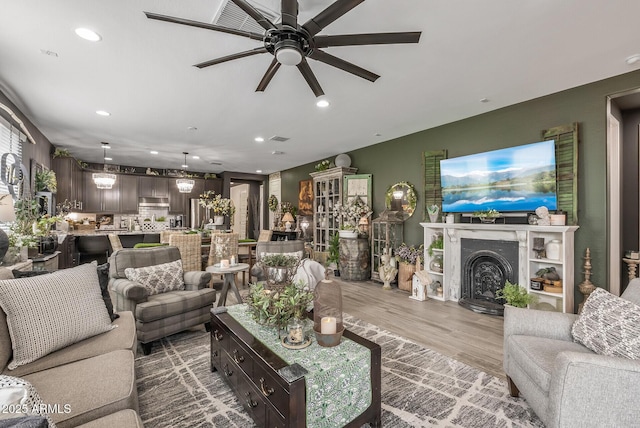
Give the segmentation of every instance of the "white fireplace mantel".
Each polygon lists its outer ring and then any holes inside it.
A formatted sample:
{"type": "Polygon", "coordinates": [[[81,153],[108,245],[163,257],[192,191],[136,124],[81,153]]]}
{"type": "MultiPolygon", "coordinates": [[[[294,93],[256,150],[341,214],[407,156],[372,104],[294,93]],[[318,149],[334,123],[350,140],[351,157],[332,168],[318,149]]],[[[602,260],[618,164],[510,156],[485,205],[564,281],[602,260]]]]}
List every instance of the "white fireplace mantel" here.
{"type": "MultiPolygon", "coordinates": [[[[430,272],[430,277],[441,281],[444,291],[441,300],[450,300],[457,301],[460,297],[462,276],[461,239],[494,240],[514,241],[518,243],[518,281],[521,286],[526,286],[530,293],[538,294],[539,304],[543,303],[548,310],[550,305],[559,311],[573,312],[574,268],[574,233],[579,226],[539,226],[524,224],[420,223],[424,230],[425,269],[428,269],[431,258],[428,254],[428,248],[436,234],[442,234],[444,239],[442,252],[444,269],[442,273],[430,272]],[[550,293],[530,289],[530,280],[538,269],[550,266],[555,266],[563,281],[563,293],[550,293]],[[552,239],[560,239],[564,245],[560,259],[554,260],[544,258],[538,259],[532,248],[535,237],[545,239],[545,243],[552,239]]],[[[438,300],[438,296],[428,295],[438,300]]]]}

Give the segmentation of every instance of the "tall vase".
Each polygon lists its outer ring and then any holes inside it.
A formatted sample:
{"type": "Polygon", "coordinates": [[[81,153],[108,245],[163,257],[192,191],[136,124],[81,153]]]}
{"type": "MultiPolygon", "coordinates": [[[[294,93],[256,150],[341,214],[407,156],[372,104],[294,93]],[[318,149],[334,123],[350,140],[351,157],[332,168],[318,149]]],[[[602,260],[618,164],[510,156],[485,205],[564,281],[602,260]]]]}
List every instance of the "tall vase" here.
{"type": "Polygon", "coordinates": [[[214,225],[223,225],[224,223],[224,216],[216,215],[214,215],[214,225]]]}

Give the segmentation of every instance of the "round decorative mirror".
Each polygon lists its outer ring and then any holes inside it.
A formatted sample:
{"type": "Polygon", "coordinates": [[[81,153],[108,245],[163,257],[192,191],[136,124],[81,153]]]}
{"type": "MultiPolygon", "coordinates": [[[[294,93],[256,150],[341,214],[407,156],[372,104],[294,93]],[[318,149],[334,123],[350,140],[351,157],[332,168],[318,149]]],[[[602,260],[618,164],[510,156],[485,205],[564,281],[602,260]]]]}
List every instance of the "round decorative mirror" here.
{"type": "Polygon", "coordinates": [[[402,212],[405,220],[412,216],[416,208],[417,202],[417,195],[413,185],[407,182],[399,182],[389,187],[386,193],[385,205],[388,210],[402,212]]]}

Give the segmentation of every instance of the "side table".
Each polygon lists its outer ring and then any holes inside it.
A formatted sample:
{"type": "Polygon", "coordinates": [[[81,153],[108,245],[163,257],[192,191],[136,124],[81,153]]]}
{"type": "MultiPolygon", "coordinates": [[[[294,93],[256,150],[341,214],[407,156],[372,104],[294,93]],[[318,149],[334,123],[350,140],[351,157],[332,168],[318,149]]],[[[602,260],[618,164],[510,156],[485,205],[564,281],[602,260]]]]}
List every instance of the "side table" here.
{"type": "Polygon", "coordinates": [[[225,268],[220,267],[215,265],[207,267],[205,271],[215,274],[220,274],[224,275],[224,280],[220,298],[219,298],[217,306],[225,306],[228,292],[231,290],[235,293],[236,298],[240,304],[242,301],[239,291],[235,282],[235,275],[237,272],[246,271],[249,269],[249,264],[243,263],[239,263],[239,264],[225,268]]]}

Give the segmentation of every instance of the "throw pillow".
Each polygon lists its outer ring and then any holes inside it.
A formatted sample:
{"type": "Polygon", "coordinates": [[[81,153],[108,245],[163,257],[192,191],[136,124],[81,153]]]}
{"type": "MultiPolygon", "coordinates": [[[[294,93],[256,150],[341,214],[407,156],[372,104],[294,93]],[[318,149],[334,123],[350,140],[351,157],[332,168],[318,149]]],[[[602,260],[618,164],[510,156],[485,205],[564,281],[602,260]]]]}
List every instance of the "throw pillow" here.
{"type": "Polygon", "coordinates": [[[125,268],[125,276],[131,281],[136,282],[148,289],[149,295],[153,295],[176,290],[184,290],[185,286],[184,281],[184,277],[181,259],[176,261],[150,266],[139,268],[125,268]]]}
{"type": "Polygon", "coordinates": [[[96,266],[102,296],[110,318],[112,321],[120,317],[119,315],[114,313],[111,297],[108,290],[109,276],[109,262],[96,266]]]}
{"type": "Polygon", "coordinates": [[[86,264],[77,267],[57,271],[50,274],[27,278],[8,280],[0,280],[0,306],[7,315],[7,323],[12,343],[13,359],[8,366],[10,370],[38,359],[52,352],[109,330],[113,328],[101,294],[95,265],[86,264]]]}
{"type": "Polygon", "coordinates": [[[612,294],[601,288],[597,288],[588,298],[585,303],[581,315],[572,327],[572,334],[575,341],[585,346],[598,354],[634,359],[640,359],[640,306],[612,294]]]}
{"type": "Polygon", "coordinates": [[[13,419],[12,422],[18,422],[21,420],[13,418],[28,415],[35,415],[45,417],[51,427],[55,428],[55,425],[48,415],[42,410],[46,410],[43,401],[33,386],[26,380],[12,376],[0,375],[0,407],[2,410],[0,413],[0,419],[13,419]]]}

